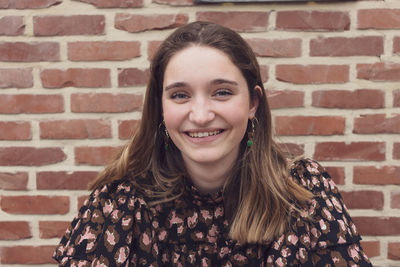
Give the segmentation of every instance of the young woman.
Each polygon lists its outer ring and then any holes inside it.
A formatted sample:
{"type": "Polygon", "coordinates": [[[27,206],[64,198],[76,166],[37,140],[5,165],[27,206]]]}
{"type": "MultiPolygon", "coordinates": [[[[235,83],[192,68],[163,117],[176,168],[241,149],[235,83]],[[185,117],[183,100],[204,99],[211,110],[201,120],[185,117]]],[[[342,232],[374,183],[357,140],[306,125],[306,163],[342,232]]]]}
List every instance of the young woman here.
{"type": "Polygon", "coordinates": [[[290,164],[272,138],[271,116],[255,56],[250,48],[238,34],[224,27],[212,23],[196,22],[179,28],[162,43],[152,62],[141,124],[135,136],[92,185],[93,192],[69,227],[53,257],[65,266],[305,266],[371,266],[359,243],[360,238],[333,182],[319,164],[310,160],[300,160],[290,164]]]}

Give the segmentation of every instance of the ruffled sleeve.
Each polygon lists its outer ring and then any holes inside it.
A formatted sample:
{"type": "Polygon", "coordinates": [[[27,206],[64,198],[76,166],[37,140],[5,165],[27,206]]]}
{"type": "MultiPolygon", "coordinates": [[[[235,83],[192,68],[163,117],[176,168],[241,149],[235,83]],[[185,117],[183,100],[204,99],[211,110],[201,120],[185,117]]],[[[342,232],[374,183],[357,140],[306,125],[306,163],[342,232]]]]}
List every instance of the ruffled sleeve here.
{"type": "Polygon", "coordinates": [[[324,168],[316,162],[311,160],[302,160],[295,163],[291,169],[291,176],[298,183],[312,192],[314,196],[313,198],[294,221],[292,228],[299,240],[297,257],[303,265],[324,266],[331,264],[333,266],[372,266],[362,249],[359,242],[361,238],[344,204],[337,187],[324,168]]]}
{"type": "Polygon", "coordinates": [[[135,212],[140,212],[141,204],[132,194],[133,187],[128,183],[122,184],[118,183],[113,185],[106,185],[93,191],[89,198],[80,209],[79,213],[72,222],[62,238],[53,256],[58,261],[61,266],[120,266],[125,265],[130,256],[130,247],[133,236],[132,227],[134,220],[135,212]]]}

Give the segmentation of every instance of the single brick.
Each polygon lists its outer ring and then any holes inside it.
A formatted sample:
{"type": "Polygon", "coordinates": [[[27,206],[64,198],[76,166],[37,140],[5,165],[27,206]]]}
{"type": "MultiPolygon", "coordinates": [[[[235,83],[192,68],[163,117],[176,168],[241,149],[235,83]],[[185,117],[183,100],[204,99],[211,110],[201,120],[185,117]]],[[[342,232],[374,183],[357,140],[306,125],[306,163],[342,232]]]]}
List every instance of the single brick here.
{"type": "Polygon", "coordinates": [[[143,7],[143,0],[74,0],[86,3],[91,4],[98,8],[134,8],[143,7]]]}
{"type": "Polygon", "coordinates": [[[0,120],[0,140],[31,140],[31,127],[30,122],[26,122],[22,121],[20,122],[6,121],[1,122],[0,120]]]}
{"type": "Polygon", "coordinates": [[[356,68],[357,70],[357,78],[362,79],[374,81],[400,81],[400,64],[396,63],[376,63],[372,64],[357,64],[356,68]]]}
{"type": "Polygon", "coordinates": [[[400,209],[400,191],[395,191],[397,192],[391,192],[390,199],[391,197],[390,207],[394,209],[400,209]]]}
{"type": "Polygon", "coordinates": [[[2,196],[0,203],[2,211],[12,214],[66,214],[69,210],[69,197],[65,196],[33,196],[2,196]]]}
{"type": "Polygon", "coordinates": [[[28,178],[28,173],[26,172],[16,172],[14,173],[0,172],[0,189],[7,190],[27,190],[28,178]]]}
{"type": "Polygon", "coordinates": [[[90,69],[72,68],[67,70],[53,69],[46,69],[40,72],[40,77],[44,88],[57,88],[70,87],[93,88],[107,88],[111,87],[111,78],[109,69],[90,69]]]}
{"type": "Polygon", "coordinates": [[[54,264],[55,261],[52,258],[55,248],[55,246],[16,246],[6,247],[2,246],[4,247],[0,247],[0,263],[5,264],[54,264]]]}
{"type": "Polygon", "coordinates": [[[60,239],[66,231],[71,222],[67,221],[39,221],[39,237],[43,239],[56,238],[60,239]]]}
{"type": "Polygon", "coordinates": [[[0,95],[0,113],[7,114],[16,114],[23,113],[32,114],[55,113],[59,113],[64,112],[64,101],[62,95],[0,95]]]}
{"type": "Polygon", "coordinates": [[[345,118],[338,116],[276,116],[275,119],[275,134],[279,136],[290,135],[288,136],[297,135],[343,135],[345,127],[345,118]]]}
{"type": "Polygon", "coordinates": [[[58,163],[66,159],[66,155],[61,148],[53,147],[55,148],[45,148],[23,147],[0,147],[0,166],[40,166],[58,163]]]}
{"type": "Polygon", "coordinates": [[[0,61],[13,62],[30,62],[51,61],[59,61],[60,57],[59,47],[59,43],[53,42],[34,42],[30,43],[22,42],[0,42],[0,61]]]}
{"type": "Polygon", "coordinates": [[[116,60],[126,60],[141,56],[140,55],[140,42],[134,41],[98,41],[94,42],[76,42],[68,43],[68,59],[72,61],[93,61],[116,60]]]}
{"type": "Polygon", "coordinates": [[[302,48],[302,41],[300,38],[282,39],[269,39],[253,38],[246,40],[249,44],[253,50],[256,56],[265,57],[300,57],[302,48]]]}
{"type": "Polygon", "coordinates": [[[388,256],[387,254],[388,259],[395,260],[400,260],[400,242],[389,242],[388,245],[388,256]]]}
{"type": "Polygon", "coordinates": [[[161,4],[165,4],[173,6],[189,6],[194,5],[194,0],[152,0],[153,3],[161,4]]]}
{"type": "Polygon", "coordinates": [[[74,154],[75,152],[75,163],[79,165],[92,165],[96,166],[100,165],[102,166],[106,164],[115,156],[117,152],[121,148],[117,147],[110,147],[106,146],[108,147],[75,147],[74,154]]]}
{"type": "Polygon", "coordinates": [[[300,91],[288,90],[281,90],[283,91],[275,90],[267,90],[267,93],[268,103],[271,109],[286,108],[304,107],[304,92],[300,91]]]}
{"type": "Polygon", "coordinates": [[[3,9],[35,9],[48,8],[52,6],[57,5],[62,3],[62,0],[34,0],[36,1],[28,0],[1,0],[0,3],[0,8],[3,9]]]}
{"type": "Polygon", "coordinates": [[[207,11],[202,12],[196,12],[196,20],[201,21],[207,21],[211,22],[216,23],[229,28],[236,31],[245,32],[259,32],[268,30],[268,25],[269,13],[260,11],[233,11],[227,12],[207,11]]]}
{"type": "Polygon", "coordinates": [[[103,35],[105,32],[105,15],[73,15],[71,16],[33,16],[33,28],[35,36],[54,36],[77,35],[103,35]]]}
{"type": "Polygon", "coordinates": [[[340,31],[349,30],[350,26],[350,18],[348,12],[318,11],[278,11],[276,18],[276,28],[282,30],[314,31],[340,31]]]}
{"type": "Polygon", "coordinates": [[[98,172],[90,171],[77,171],[73,172],[57,171],[59,172],[53,171],[44,171],[42,172],[38,172],[37,175],[36,185],[38,190],[88,190],[88,184],[98,176],[98,172]]]}
{"type": "Polygon", "coordinates": [[[383,108],[385,101],[385,94],[383,90],[363,89],[351,91],[343,90],[319,90],[312,92],[312,106],[318,107],[329,108],[351,109],[374,108],[383,108]]]}
{"type": "Polygon", "coordinates": [[[142,96],[135,94],[118,94],[100,93],[96,94],[90,93],[85,94],[81,93],[82,94],[71,94],[71,111],[80,113],[83,112],[95,113],[104,112],[109,112],[113,113],[122,112],[127,112],[140,110],[142,106],[142,96]]]}
{"type": "Polygon", "coordinates": [[[116,14],[114,27],[117,29],[122,30],[129,32],[140,32],[152,30],[158,30],[174,28],[180,27],[188,22],[188,15],[184,14],[167,14],[145,15],[137,15],[121,13],[120,14],[116,14]]]}
{"type": "Polygon", "coordinates": [[[400,29],[400,9],[365,9],[358,11],[358,29],[400,29]]]}
{"type": "Polygon", "coordinates": [[[400,235],[400,217],[380,217],[353,217],[353,220],[358,230],[361,235],[382,236],[391,236],[400,235]]]}
{"type": "Polygon", "coordinates": [[[92,119],[93,120],[76,119],[74,120],[62,120],[46,121],[40,122],[40,138],[43,139],[92,139],[107,138],[111,138],[111,124],[109,121],[92,119]]]}
{"type": "Polygon", "coordinates": [[[396,107],[400,107],[400,90],[397,90],[393,91],[393,106],[396,107]]]}
{"type": "Polygon", "coordinates": [[[23,16],[5,16],[0,18],[0,35],[10,36],[14,36],[23,35],[25,30],[25,25],[23,16]]]}
{"type": "Polygon", "coordinates": [[[33,78],[32,69],[30,68],[23,68],[19,69],[0,69],[0,88],[28,88],[33,87],[33,78]]]}
{"type": "Polygon", "coordinates": [[[387,118],[385,114],[369,114],[367,115],[363,115],[354,119],[354,126],[353,133],[362,134],[376,134],[385,133],[396,134],[400,133],[400,114],[394,115],[391,117],[387,118]]]}
{"type": "Polygon", "coordinates": [[[118,69],[118,86],[121,87],[142,86],[146,85],[148,81],[149,77],[149,69],[143,70],[141,70],[137,68],[126,68],[122,69],[118,69]]]}
{"type": "Polygon", "coordinates": [[[371,161],[381,161],[385,160],[385,142],[352,142],[348,144],[341,142],[322,142],[320,143],[316,143],[315,148],[314,157],[316,160],[335,161],[347,161],[351,160],[358,161],[362,160],[371,161]]]}
{"type": "Polygon", "coordinates": [[[335,83],[344,83],[348,82],[349,78],[349,65],[300,65],[296,64],[290,65],[280,65],[282,64],[276,66],[276,79],[280,81],[292,83],[297,84],[312,84],[335,83]]]}
{"type": "Polygon", "coordinates": [[[400,54],[400,37],[394,37],[393,40],[393,54],[400,54]]]}
{"type": "Polygon", "coordinates": [[[393,159],[400,159],[400,143],[394,143],[393,146],[393,159]]]}
{"type": "Polygon", "coordinates": [[[395,184],[400,185],[400,166],[383,166],[379,167],[371,166],[353,166],[353,183],[356,184],[384,185],[395,184]]]}
{"type": "Polygon", "coordinates": [[[312,39],[310,42],[310,56],[375,56],[379,56],[383,54],[384,50],[383,45],[383,41],[384,41],[382,36],[364,36],[360,37],[352,37],[354,38],[338,37],[322,38],[312,39]]]}
{"type": "Polygon", "coordinates": [[[30,228],[29,223],[25,221],[1,221],[0,224],[0,240],[15,240],[31,238],[32,234],[30,228]]]}
{"type": "Polygon", "coordinates": [[[354,191],[348,192],[342,191],[341,194],[348,209],[366,209],[381,210],[383,209],[384,201],[384,197],[382,192],[380,191],[364,190],[360,191],[354,191]]]}

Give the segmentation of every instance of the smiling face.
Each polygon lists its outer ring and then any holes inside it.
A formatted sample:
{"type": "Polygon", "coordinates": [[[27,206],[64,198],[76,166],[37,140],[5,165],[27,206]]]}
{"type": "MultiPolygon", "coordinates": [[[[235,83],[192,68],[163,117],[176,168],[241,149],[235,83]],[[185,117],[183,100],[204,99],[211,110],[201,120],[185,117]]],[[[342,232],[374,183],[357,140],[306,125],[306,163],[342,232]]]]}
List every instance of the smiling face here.
{"type": "Polygon", "coordinates": [[[164,121],[171,139],[181,152],[185,165],[189,169],[195,165],[213,165],[232,166],[238,155],[240,143],[246,132],[248,120],[253,118],[259,101],[250,101],[248,86],[244,77],[239,69],[235,66],[227,55],[218,49],[204,46],[191,46],[180,51],[171,58],[165,70],[163,84],[162,104],[164,121]]]}

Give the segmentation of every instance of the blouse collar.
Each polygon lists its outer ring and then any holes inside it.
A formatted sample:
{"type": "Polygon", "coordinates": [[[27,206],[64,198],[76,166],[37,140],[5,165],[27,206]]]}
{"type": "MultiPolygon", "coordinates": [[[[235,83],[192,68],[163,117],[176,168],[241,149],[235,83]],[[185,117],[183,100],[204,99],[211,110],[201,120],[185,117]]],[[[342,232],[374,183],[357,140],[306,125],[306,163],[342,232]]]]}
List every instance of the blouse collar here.
{"type": "Polygon", "coordinates": [[[223,192],[222,188],[217,191],[218,192],[212,193],[204,193],[199,190],[192,182],[190,178],[186,178],[185,181],[185,193],[188,198],[192,200],[193,203],[200,206],[207,205],[212,205],[221,204],[223,201],[223,192]]]}

